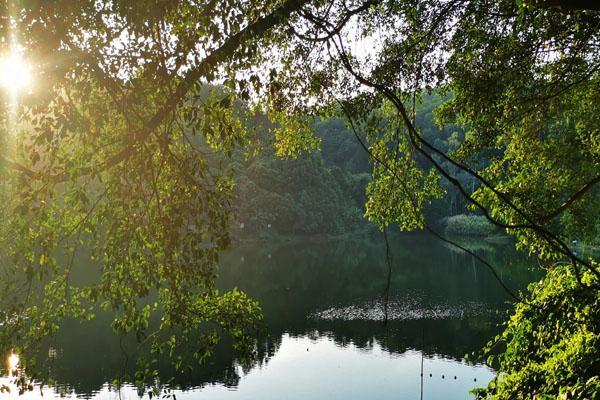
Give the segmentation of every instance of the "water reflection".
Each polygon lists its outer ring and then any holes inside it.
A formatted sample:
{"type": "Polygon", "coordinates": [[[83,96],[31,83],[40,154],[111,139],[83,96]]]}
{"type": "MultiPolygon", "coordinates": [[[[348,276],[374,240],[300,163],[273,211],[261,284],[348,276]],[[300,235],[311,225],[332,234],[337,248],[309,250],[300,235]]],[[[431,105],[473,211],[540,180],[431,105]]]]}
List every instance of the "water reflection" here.
{"type": "Polygon", "coordinates": [[[20,360],[20,356],[14,353],[10,353],[7,358],[7,367],[8,371],[14,371],[18,367],[20,360]]]}
{"type": "MultiPolygon", "coordinates": [[[[201,390],[201,394],[210,399],[254,399],[265,398],[310,399],[418,399],[420,395],[420,369],[422,352],[413,350],[409,350],[401,354],[390,353],[375,340],[366,348],[349,343],[342,347],[332,338],[315,333],[314,337],[304,336],[295,337],[284,333],[278,352],[269,362],[266,368],[253,370],[242,378],[239,386],[234,393],[219,385],[210,385],[201,390]]],[[[472,366],[439,357],[425,357],[423,361],[424,376],[423,388],[425,399],[465,399],[475,380],[484,382],[492,378],[494,372],[483,366],[472,366]]]]}
{"type": "MultiPolygon", "coordinates": [[[[389,321],[384,325],[380,300],[387,281],[385,250],[382,241],[365,238],[351,240],[297,241],[243,245],[224,255],[218,285],[225,290],[236,286],[261,302],[269,335],[261,340],[252,363],[241,363],[225,341],[218,346],[215,356],[205,365],[183,374],[176,374],[168,363],[159,363],[162,377],[176,376],[172,386],[177,388],[177,398],[239,399],[262,398],[307,398],[320,399],[399,398],[414,399],[419,397],[421,356],[424,368],[424,399],[463,399],[476,383],[484,384],[493,374],[487,367],[467,365],[463,360],[465,354],[479,349],[496,333],[501,311],[507,308],[509,298],[489,271],[465,254],[446,247],[428,236],[410,235],[393,238],[392,249],[394,264],[390,294],[389,321]]],[[[97,319],[87,323],[72,321],[63,325],[60,334],[48,341],[40,356],[47,360],[47,367],[63,395],[103,398],[138,398],[137,389],[127,384],[117,390],[107,383],[117,376],[135,373],[134,360],[141,350],[132,336],[120,342],[110,330],[110,315],[99,313],[97,319]]],[[[516,254],[510,244],[489,244],[480,240],[472,246],[496,266],[501,277],[513,289],[521,288],[539,276],[528,269],[528,260],[516,254]]]]}

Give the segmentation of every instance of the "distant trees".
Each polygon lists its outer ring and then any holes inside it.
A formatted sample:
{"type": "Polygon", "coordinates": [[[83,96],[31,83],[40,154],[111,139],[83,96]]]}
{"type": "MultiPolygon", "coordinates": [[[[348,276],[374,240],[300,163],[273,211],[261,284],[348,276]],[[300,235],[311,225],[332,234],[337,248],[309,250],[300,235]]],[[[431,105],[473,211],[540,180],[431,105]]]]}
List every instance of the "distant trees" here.
{"type": "MultiPolygon", "coordinates": [[[[316,135],[321,141],[320,150],[294,159],[279,159],[273,150],[267,149],[248,159],[239,156],[234,163],[236,188],[234,205],[238,212],[236,217],[245,224],[239,233],[246,238],[259,233],[267,237],[271,234],[293,235],[316,234],[341,234],[368,227],[366,221],[362,218],[367,197],[364,189],[371,180],[371,167],[368,153],[363,149],[350,128],[346,126],[341,118],[334,117],[317,121],[313,126],[316,135]]],[[[444,228],[449,221],[446,217],[462,214],[449,232],[457,234],[469,234],[482,235],[499,232],[492,225],[481,221],[485,217],[468,216],[467,201],[451,183],[443,178],[440,183],[446,192],[444,196],[426,207],[426,215],[431,224],[444,228]]],[[[445,152],[451,152],[458,149],[464,139],[464,132],[460,127],[449,125],[439,128],[434,121],[434,108],[444,101],[439,95],[432,93],[423,96],[417,107],[417,124],[425,137],[445,152]]],[[[454,168],[447,161],[439,160],[444,166],[457,172],[457,178],[471,193],[480,187],[475,178],[454,168]]],[[[423,168],[432,169],[431,163],[423,162],[423,168]]],[[[479,164],[485,163],[485,159],[478,159],[479,164]]]]}
{"type": "Polygon", "coordinates": [[[336,174],[334,169],[327,168],[318,155],[291,160],[261,159],[255,161],[238,175],[240,184],[236,191],[239,219],[245,223],[245,236],[258,233],[301,234],[343,234],[355,228],[352,223],[360,223],[362,214],[360,210],[362,203],[352,198],[347,175],[340,171],[336,174]]]}
{"type": "MultiPolygon", "coordinates": [[[[579,344],[597,351],[598,320],[585,306],[599,301],[600,273],[597,261],[572,252],[569,239],[593,237],[599,218],[600,90],[600,15],[591,3],[558,1],[425,0],[413,2],[378,0],[309,0],[223,2],[169,1],[78,1],[4,3],[0,20],[3,51],[20,51],[33,66],[36,86],[31,95],[21,96],[18,106],[6,98],[0,111],[5,126],[2,159],[2,247],[12,262],[3,265],[1,344],[5,347],[23,347],[55,331],[63,317],[91,318],[94,303],[115,312],[113,326],[118,333],[135,332],[141,341],[152,337],[156,353],[179,346],[174,330],[192,331],[205,328],[196,358],[202,361],[223,332],[232,336],[240,347],[249,347],[253,330],[260,319],[257,305],[239,292],[219,294],[213,284],[220,251],[230,244],[234,179],[232,156],[242,144],[248,155],[271,144],[278,156],[292,158],[319,145],[311,126],[317,117],[341,116],[369,158],[371,178],[367,185],[366,217],[384,229],[393,225],[407,231],[427,227],[426,211],[447,192],[461,193],[448,203],[451,211],[460,198],[494,225],[515,236],[519,248],[536,255],[553,272],[557,260],[568,264],[546,280],[550,293],[557,279],[577,286],[568,298],[580,312],[575,319],[569,308],[542,301],[548,290],[534,288],[523,304],[536,304],[536,315],[553,315],[540,320],[530,313],[520,314],[529,324],[512,319],[502,340],[510,343],[498,367],[505,374],[485,392],[488,397],[512,398],[519,373],[528,376],[527,396],[593,397],[600,385],[587,357],[577,357],[579,344]],[[435,88],[446,100],[436,108],[443,139],[430,137],[433,129],[420,118],[418,102],[435,88]],[[98,266],[98,281],[80,286],[71,277],[81,247],[89,248],[98,266]],[[561,325],[561,336],[548,339],[557,353],[539,353],[539,340],[561,325]],[[545,375],[539,360],[569,360],[545,375]],[[151,334],[148,320],[159,311],[164,314],[160,328],[151,334]],[[269,122],[261,125],[268,134],[260,135],[247,122],[262,116],[269,122]],[[223,85],[229,90],[205,93],[206,83],[223,85]],[[149,303],[148,294],[157,292],[158,303],[149,303]],[[44,301],[38,304],[30,293],[41,293],[44,301]],[[526,335],[518,329],[532,326],[526,335]]],[[[305,213],[324,205],[311,195],[339,200],[341,176],[314,157],[296,161],[328,178],[312,184],[291,168],[285,178],[312,189],[296,192],[305,213]]],[[[273,207],[255,218],[262,221],[278,212],[282,192],[263,193],[273,207]]],[[[362,170],[365,159],[344,162],[345,168],[362,170]]],[[[272,167],[256,163],[255,179],[272,167]]]]}
{"type": "Polygon", "coordinates": [[[365,188],[370,178],[367,156],[340,119],[330,119],[316,123],[315,134],[321,139],[321,151],[303,155],[295,159],[280,160],[272,150],[265,150],[255,157],[237,162],[235,177],[236,184],[234,205],[236,210],[236,218],[245,225],[238,233],[243,237],[267,236],[276,234],[291,235],[324,234],[343,234],[366,228],[366,221],[362,218],[366,199],[365,188]]]}

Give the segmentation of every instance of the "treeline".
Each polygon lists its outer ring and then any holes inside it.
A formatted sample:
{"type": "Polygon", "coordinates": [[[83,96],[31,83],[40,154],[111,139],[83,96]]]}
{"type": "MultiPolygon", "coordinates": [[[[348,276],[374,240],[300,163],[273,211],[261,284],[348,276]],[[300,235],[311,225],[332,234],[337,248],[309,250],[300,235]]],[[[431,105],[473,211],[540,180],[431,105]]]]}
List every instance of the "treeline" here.
{"type": "MultiPolygon", "coordinates": [[[[371,177],[371,168],[367,154],[351,131],[339,117],[317,122],[314,127],[316,134],[321,140],[321,150],[292,159],[281,159],[275,156],[275,150],[266,149],[257,156],[246,159],[237,156],[234,167],[236,174],[236,197],[237,221],[233,231],[239,236],[327,234],[332,235],[349,233],[367,229],[371,226],[363,217],[366,198],[365,188],[371,177]]],[[[450,183],[442,180],[447,195],[431,204],[426,212],[429,221],[439,228],[448,229],[455,233],[488,235],[494,229],[480,218],[468,214],[464,198],[450,183]],[[449,218],[458,214],[461,218],[449,218]]],[[[457,148],[464,139],[464,131],[456,126],[447,126],[441,129],[434,124],[433,109],[445,99],[433,94],[424,96],[417,109],[416,122],[424,137],[442,151],[451,152],[457,148]]],[[[457,173],[457,179],[470,191],[477,189],[476,181],[465,173],[457,173]]],[[[425,160],[419,160],[427,167],[425,160]]]]}
{"type": "Polygon", "coordinates": [[[363,218],[365,198],[364,188],[370,179],[370,169],[367,154],[361,149],[339,118],[318,122],[314,128],[321,141],[321,151],[303,155],[295,159],[281,159],[276,157],[272,149],[263,150],[259,155],[248,160],[238,160],[235,165],[236,175],[236,196],[237,222],[234,231],[239,235],[264,235],[277,234],[284,235],[325,234],[336,235],[364,229],[369,225],[363,218]]]}

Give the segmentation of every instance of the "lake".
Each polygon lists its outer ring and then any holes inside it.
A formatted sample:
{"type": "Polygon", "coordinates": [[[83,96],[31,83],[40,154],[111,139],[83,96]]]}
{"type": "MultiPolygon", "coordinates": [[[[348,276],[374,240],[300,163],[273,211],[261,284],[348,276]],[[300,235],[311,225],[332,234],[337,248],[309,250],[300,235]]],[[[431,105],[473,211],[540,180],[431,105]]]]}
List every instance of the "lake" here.
{"type": "MultiPolygon", "coordinates": [[[[238,287],[260,302],[268,334],[261,342],[256,359],[250,363],[241,363],[225,343],[218,346],[216,354],[206,365],[174,380],[173,393],[180,399],[417,399],[468,399],[471,387],[485,385],[494,375],[494,371],[484,365],[466,361],[464,355],[478,350],[500,330],[498,326],[509,307],[510,298],[488,269],[469,256],[427,235],[390,235],[392,267],[388,291],[388,269],[385,244],[380,237],[362,237],[349,239],[295,240],[240,244],[222,256],[218,286],[223,289],[238,287]]],[[[54,389],[44,389],[44,398],[138,399],[136,387],[125,384],[118,391],[109,383],[116,376],[133,368],[135,342],[129,340],[119,342],[110,329],[110,316],[101,314],[94,321],[83,323],[71,321],[64,324],[59,335],[49,340],[45,348],[51,356],[50,368],[56,381],[54,389]]],[[[510,242],[462,239],[464,244],[491,262],[506,285],[515,290],[523,289],[530,282],[540,278],[539,272],[531,270],[532,261],[515,252],[510,242]]],[[[21,398],[39,398],[39,390],[27,394],[21,398]]],[[[163,366],[160,373],[169,374],[169,366],[163,366]]]]}

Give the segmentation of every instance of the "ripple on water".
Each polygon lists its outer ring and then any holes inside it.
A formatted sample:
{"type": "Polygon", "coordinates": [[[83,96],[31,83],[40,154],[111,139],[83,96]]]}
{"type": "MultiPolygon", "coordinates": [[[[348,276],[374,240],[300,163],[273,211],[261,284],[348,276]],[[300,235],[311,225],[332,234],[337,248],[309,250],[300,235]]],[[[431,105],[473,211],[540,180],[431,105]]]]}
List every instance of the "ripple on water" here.
{"type": "MultiPolygon", "coordinates": [[[[453,319],[484,315],[489,314],[492,310],[485,304],[478,302],[465,302],[458,304],[425,304],[417,298],[405,298],[390,300],[387,306],[387,320],[396,320],[443,319],[453,319]]],[[[347,306],[336,306],[317,311],[309,314],[309,318],[320,320],[344,320],[348,321],[357,320],[384,321],[386,317],[384,302],[380,300],[375,301],[371,300],[360,304],[355,304],[347,306]]]]}

